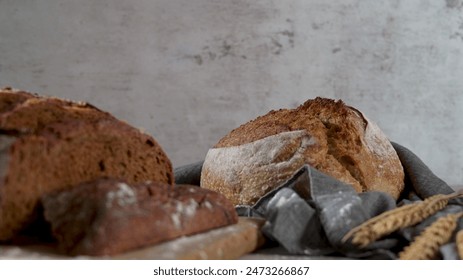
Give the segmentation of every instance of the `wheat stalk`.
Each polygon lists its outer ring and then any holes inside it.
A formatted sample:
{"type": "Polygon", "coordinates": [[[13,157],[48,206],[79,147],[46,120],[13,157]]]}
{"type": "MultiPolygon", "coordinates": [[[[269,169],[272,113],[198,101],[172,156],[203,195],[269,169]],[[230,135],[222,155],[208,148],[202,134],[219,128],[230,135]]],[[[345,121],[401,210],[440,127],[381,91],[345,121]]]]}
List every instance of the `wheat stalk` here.
{"type": "Polygon", "coordinates": [[[439,218],[424,230],[420,235],[416,237],[414,241],[401,252],[399,254],[399,259],[404,260],[426,260],[435,259],[439,251],[439,247],[447,243],[450,239],[457,225],[458,219],[463,216],[463,212],[455,214],[450,214],[439,218]]]}
{"type": "Polygon", "coordinates": [[[342,241],[346,243],[351,237],[352,239],[351,243],[360,247],[365,247],[378,239],[391,233],[399,229],[415,225],[440,210],[447,206],[449,200],[456,197],[462,196],[463,192],[458,192],[447,195],[438,194],[430,197],[422,201],[402,206],[385,212],[368,220],[362,224],[352,229],[343,237],[342,241]]]}
{"type": "Polygon", "coordinates": [[[456,244],[458,251],[459,257],[462,261],[463,259],[463,230],[459,230],[459,231],[456,236],[456,244]]]}

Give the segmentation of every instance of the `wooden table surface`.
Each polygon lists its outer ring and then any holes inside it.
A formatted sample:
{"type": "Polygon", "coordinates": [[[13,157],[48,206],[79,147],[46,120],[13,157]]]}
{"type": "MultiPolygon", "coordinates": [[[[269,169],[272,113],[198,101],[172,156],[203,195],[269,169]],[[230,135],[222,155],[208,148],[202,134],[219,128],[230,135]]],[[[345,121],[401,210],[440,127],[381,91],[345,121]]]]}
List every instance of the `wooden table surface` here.
{"type": "MultiPolygon", "coordinates": [[[[187,259],[238,259],[256,250],[264,244],[265,240],[261,233],[260,229],[263,224],[263,220],[257,219],[240,217],[239,222],[233,225],[190,236],[181,237],[174,240],[113,256],[105,256],[97,258],[85,256],[79,256],[73,259],[104,259],[164,260],[187,259]]],[[[74,258],[65,255],[59,254],[54,246],[48,245],[29,245],[25,246],[9,245],[0,245],[0,259],[72,259],[74,258]]]]}

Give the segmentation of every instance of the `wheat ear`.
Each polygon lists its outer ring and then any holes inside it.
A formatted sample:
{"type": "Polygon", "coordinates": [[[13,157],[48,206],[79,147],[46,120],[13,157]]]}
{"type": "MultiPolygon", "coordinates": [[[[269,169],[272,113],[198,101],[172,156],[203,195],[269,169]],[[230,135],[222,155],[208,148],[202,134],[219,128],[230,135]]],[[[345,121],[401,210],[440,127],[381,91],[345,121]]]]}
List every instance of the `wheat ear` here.
{"type": "Polygon", "coordinates": [[[458,219],[463,216],[463,212],[456,214],[450,214],[439,218],[424,230],[420,235],[416,237],[414,241],[401,252],[399,254],[399,259],[404,260],[426,260],[435,259],[441,246],[447,243],[450,239],[457,225],[458,219]]]}
{"type": "Polygon", "coordinates": [[[440,210],[447,206],[449,200],[456,197],[463,196],[463,192],[458,192],[447,195],[438,194],[430,197],[422,201],[402,206],[385,212],[368,220],[362,224],[352,229],[343,237],[342,241],[346,243],[351,237],[352,239],[351,243],[360,247],[365,247],[378,239],[391,233],[399,229],[415,225],[440,210]]]}
{"type": "Polygon", "coordinates": [[[456,244],[458,251],[459,257],[462,261],[463,259],[463,230],[459,230],[459,231],[456,236],[456,244]]]}

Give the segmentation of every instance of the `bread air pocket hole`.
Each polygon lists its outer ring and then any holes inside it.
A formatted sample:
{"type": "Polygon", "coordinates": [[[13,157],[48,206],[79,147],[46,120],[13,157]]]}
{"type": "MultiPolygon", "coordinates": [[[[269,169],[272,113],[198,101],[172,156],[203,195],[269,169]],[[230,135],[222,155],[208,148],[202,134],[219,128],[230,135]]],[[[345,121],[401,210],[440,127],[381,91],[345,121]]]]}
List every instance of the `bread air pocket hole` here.
{"type": "Polygon", "coordinates": [[[105,164],[103,160],[100,160],[98,164],[99,164],[100,171],[103,171],[101,172],[105,171],[105,164]]]}
{"type": "Polygon", "coordinates": [[[149,139],[148,140],[147,139],[145,143],[151,147],[153,147],[155,145],[153,141],[149,139]]]}

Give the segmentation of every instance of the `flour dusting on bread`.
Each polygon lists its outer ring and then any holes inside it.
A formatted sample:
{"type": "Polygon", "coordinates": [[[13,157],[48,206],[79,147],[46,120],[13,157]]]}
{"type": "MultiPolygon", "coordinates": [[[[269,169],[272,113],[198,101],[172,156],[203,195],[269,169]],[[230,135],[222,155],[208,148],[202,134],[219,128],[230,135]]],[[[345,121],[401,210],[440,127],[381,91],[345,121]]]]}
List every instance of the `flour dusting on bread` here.
{"type": "Polygon", "coordinates": [[[251,143],[246,144],[236,147],[229,147],[212,149],[208,151],[203,169],[205,175],[202,180],[209,180],[207,174],[217,174],[220,178],[218,184],[226,185],[232,188],[242,188],[239,194],[230,199],[237,204],[247,204],[251,201],[247,198],[251,192],[255,197],[260,196],[273,189],[275,185],[275,181],[280,183],[288,179],[293,173],[293,171],[298,169],[304,165],[304,151],[310,146],[316,144],[315,139],[308,135],[305,130],[286,132],[264,138],[251,143]]]}
{"type": "Polygon", "coordinates": [[[215,190],[225,195],[235,204],[251,204],[259,199],[262,195],[275,188],[291,176],[304,164],[308,164],[322,172],[352,186],[357,192],[372,191],[383,191],[397,199],[404,187],[404,175],[403,168],[397,154],[388,139],[376,124],[368,119],[357,109],[347,106],[343,102],[324,98],[318,98],[307,101],[296,109],[282,109],[270,112],[238,127],[223,137],[207,154],[201,176],[201,186],[215,190]]]}

